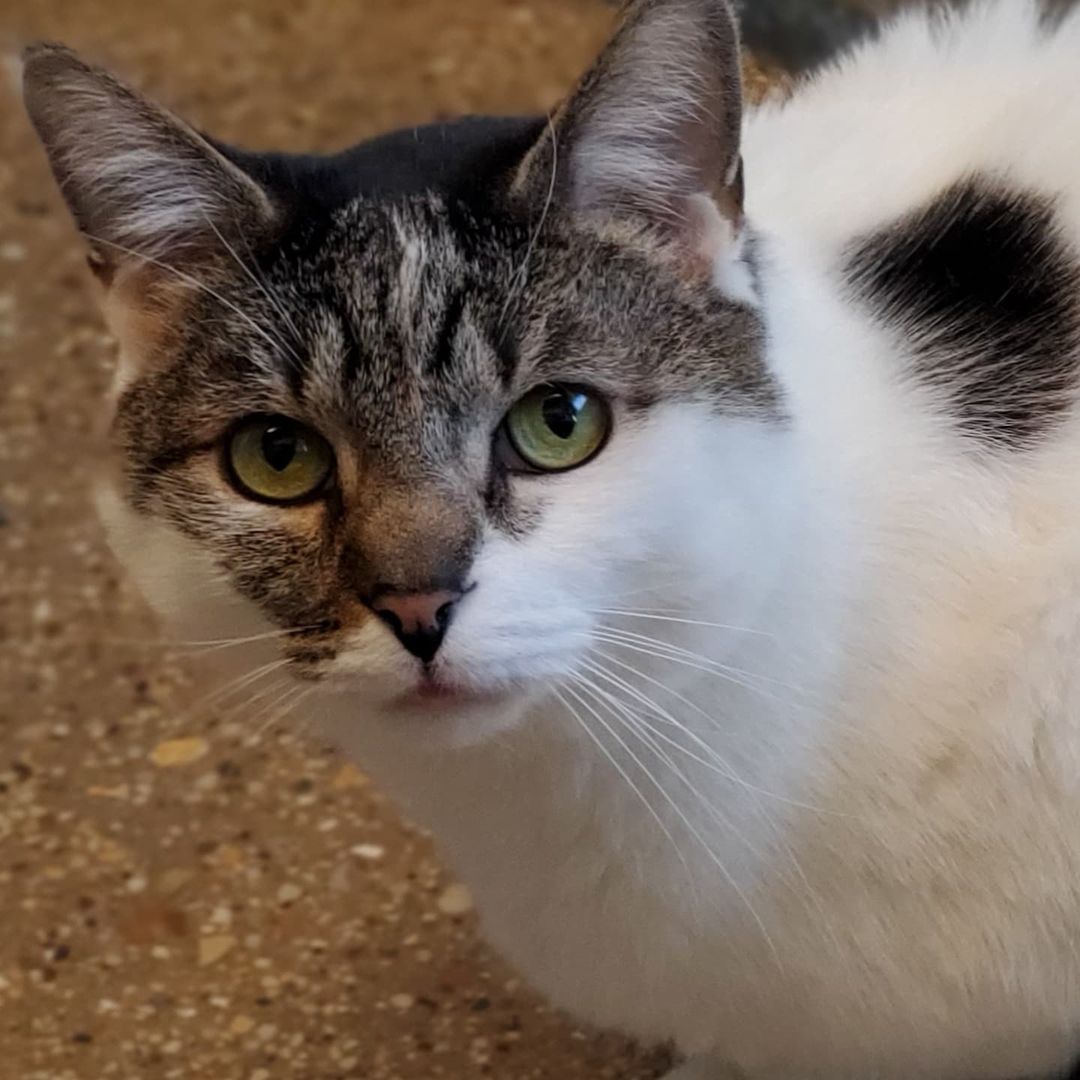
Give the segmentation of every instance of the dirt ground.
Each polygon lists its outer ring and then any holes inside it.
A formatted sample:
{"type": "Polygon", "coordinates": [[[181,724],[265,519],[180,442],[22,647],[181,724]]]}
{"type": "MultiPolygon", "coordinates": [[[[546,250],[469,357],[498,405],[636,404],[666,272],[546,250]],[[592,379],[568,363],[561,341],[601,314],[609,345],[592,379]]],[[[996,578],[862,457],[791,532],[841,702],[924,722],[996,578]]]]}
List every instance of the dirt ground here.
{"type": "MultiPolygon", "coordinates": [[[[613,1037],[584,1032],[537,1000],[477,938],[467,892],[442,871],[426,838],[402,823],[359,770],[236,696],[216,700],[184,648],[165,644],[103,544],[89,496],[113,348],[95,312],[95,285],[17,101],[0,87],[0,911],[0,1077],[22,1080],[153,1078],[356,1080],[360,1078],[648,1078],[663,1068],[663,1052],[635,1052],[613,1037]]],[[[612,13],[600,0],[155,0],[5,0],[0,8],[0,49],[41,37],[58,38],[107,64],[220,137],[250,146],[307,149],[335,148],[386,128],[467,111],[541,111],[557,99],[601,39],[612,13]]]]}

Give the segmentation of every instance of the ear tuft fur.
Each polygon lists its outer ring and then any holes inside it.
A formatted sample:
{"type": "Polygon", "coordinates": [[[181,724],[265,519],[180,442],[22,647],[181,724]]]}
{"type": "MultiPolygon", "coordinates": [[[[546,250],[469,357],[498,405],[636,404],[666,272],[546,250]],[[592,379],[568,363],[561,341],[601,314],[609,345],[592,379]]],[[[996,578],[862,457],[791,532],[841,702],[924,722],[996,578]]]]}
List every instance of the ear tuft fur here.
{"type": "Polygon", "coordinates": [[[227,234],[267,226],[274,214],[266,192],[191,127],[103,71],[88,64],[61,44],[44,43],[31,46],[23,54],[22,88],[26,108],[44,146],[53,171],[71,211],[91,247],[93,262],[107,271],[128,257],[150,262],[167,257],[171,265],[211,248],[227,234]]]}
{"type": "Polygon", "coordinates": [[[677,233],[684,229],[688,218],[700,218],[700,211],[688,213],[690,201],[705,193],[719,213],[737,230],[742,210],[740,139],[742,100],[739,43],[735,18],[726,0],[631,0],[611,41],[527,159],[517,179],[516,190],[530,200],[540,198],[550,189],[554,170],[556,196],[572,211],[641,218],[677,233]]]}

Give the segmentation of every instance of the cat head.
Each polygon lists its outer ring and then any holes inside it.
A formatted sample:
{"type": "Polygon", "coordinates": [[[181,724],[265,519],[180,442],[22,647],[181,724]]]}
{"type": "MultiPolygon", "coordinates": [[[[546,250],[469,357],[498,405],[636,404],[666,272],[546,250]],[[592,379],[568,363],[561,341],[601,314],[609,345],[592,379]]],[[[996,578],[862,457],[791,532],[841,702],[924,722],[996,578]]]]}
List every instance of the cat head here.
{"type": "Polygon", "coordinates": [[[278,663],[293,678],[356,696],[359,711],[394,724],[433,714],[478,734],[511,723],[582,660],[599,614],[649,595],[676,609],[698,590],[703,561],[736,579],[751,556],[741,522],[754,511],[747,462],[731,455],[739,440],[775,421],[778,395],[762,359],[762,335],[742,233],[739,47],[730,10],[719,0],[643,0],[629,5],[610,44],[551,121],[465,121],[387,136],[330,158],[246,153],[221,145],[58,45],[32,47],[24,60],[25,102],[103,286],[105,312],[121,347],[113,428],[118,468],[102,503],[115,543],[158,608],[202,637],[249,633],[252,656],[278,663]]]}

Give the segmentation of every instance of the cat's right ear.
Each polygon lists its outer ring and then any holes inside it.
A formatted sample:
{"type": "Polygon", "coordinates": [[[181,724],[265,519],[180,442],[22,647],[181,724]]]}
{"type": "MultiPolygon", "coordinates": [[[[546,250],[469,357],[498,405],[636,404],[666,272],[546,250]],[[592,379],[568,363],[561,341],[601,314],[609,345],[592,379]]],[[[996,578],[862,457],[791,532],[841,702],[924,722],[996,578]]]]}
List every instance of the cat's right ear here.
{"type": "Polygon", "coordinates": [[[520,168],[512,192],[527,204],[545,211],[552,205],[574,214],[642,224],[674,241],[690,273],[717,272],[726,256],[737,256],[742,216],[742,174],[740,148],[742,101],[740,48],[736,20],[728,0],[627,0],[617,29],[591,69],[556,114],[520,168]]]}
{"type": "Polygon", "coordinates": [[[29,47],[23,55],[23,91],[26,108],[44,146],[54,174],[70,210],[90,247],[90,265],[107,286],[121,269],[131,266],[180,278],[199,261],[241,239],[271,228],[276,212],[267,192],[189,125],[104,72],[83,62],[70,49],[50,43],[29,47]]]}

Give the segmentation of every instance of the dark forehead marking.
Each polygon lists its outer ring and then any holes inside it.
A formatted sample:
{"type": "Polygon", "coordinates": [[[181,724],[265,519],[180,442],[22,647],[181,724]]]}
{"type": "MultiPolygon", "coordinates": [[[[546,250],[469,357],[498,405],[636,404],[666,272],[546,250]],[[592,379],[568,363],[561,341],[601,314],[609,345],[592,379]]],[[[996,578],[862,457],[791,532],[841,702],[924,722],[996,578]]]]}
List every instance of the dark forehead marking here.
{"type": "Polygon", "coordinates": [[[951,418],[963,433],[985,443],[1014,448],[1036,445],[1067,413],[1076,398],[1080,368],[1080,272],[1075,255],[1060,236],[1053,199],[1011,187],[993,177],[977,176],[955,184],[927,205],[851,246],[844,270],[855,295],[885,323],[902,331],[908,337],[913,376],[946,397],[951,418]]]}
{"type": "Polygon", "coordinates": [[[351,317],[342,304],[338,304],[336,314],[337,323],[344,337],[344,352],[340,359],[340,378],[343,389],[347,392],[349,386],[360,378],[364,362],[362,346],[351,317]]]}
{"type": "Polygon", "coordinates": [[[330,156],[273,153],[260,154],[219,146],[230,158],[280,196],[282,203],[308,213],[313,211],[332,212],[360,197],[389,200],[435,191],[456,201],[479,202],[518,164],[544,127],[544,119],[481,116],[425,125],[387,133],[330,156]]]}
{"type": "Polygon", "coordinates": [[[433,346],[426,367],[429,375],[440,375],[449,371],[453,363],[455,346],[466,304],[466,295],[463,289],[455,289],[445,303],[436,331],[433,346]]]}

